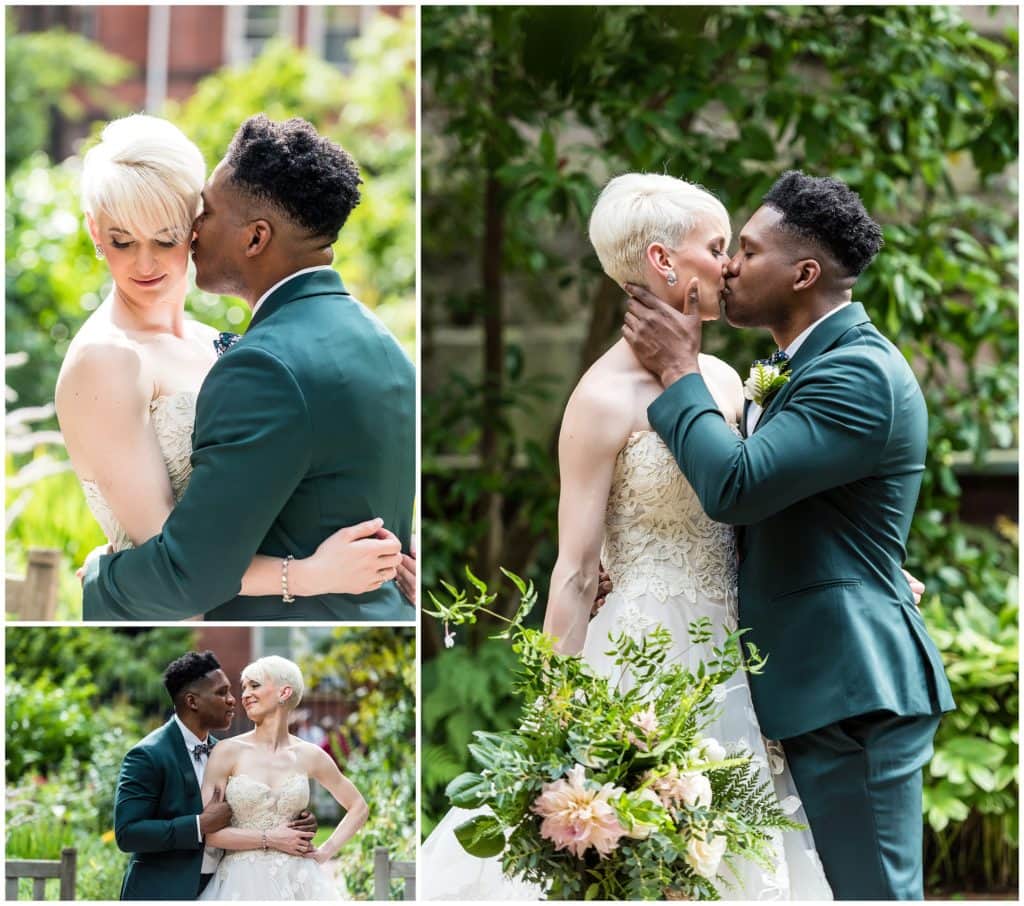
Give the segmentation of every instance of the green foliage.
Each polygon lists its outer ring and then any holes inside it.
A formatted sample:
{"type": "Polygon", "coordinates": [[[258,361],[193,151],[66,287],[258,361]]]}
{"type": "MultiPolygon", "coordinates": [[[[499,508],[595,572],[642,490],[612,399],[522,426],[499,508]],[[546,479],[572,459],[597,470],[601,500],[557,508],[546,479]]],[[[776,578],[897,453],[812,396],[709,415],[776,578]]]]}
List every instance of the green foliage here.
{"type": "Polygon", "coordinates": [[[512,688],[516,664],[515,654],[507,644],[494,640],[483,644],[475,652],[460,644],[440,657],[425,662],[422,667],[424,691],[421,706],[422,742],[421,758],[422,808],[422,831],[425,836],[448,808],[444,791],[447,784],[470,767],[469,743],[475,730],[491,731],[509,729],[518,715],[519,705],[512,688]]]}
{"type": "Polygon", "coordinates": [[[142,714],[158,717],[169,709],[170,703],[162,681],[163,670],[171,661],[194,647],[194,630],[185,626],[152,629],[111,629],[100,631],[92,627],[63,626],[59,627],[19,627],[6,633],[6,663],[21,682],[32,682],[41,677],[53,677],[56,683],[72,686],[70,678],[80,670],[87,674],[94,698],[101,702],[121,701],[129,703],[142,714]]]}
{"type": "Polygon", "coordinates": [[[117,106],[112,94],[106,89],[124,79],[131,71],[131,65],[107,52],[82,36],[59,29],[42,32],[18,33],[14,31],[13,12],[8,11],[6,22],[6,57],[5,158],[7,173],[11,172],[35,151],[47,145],[53,116],[56,112],[68,120],[81,120],[85,113],[85,102],[117,106]]]}
{"type": "MultiPolygon", "coordinates": [[[[1018,580],[997,567],[1000,561],[1016,561],[1016,547],[975,533],[975,552],[983,564],[974,574],[1001,585],[998,608],[984,605],[976,590],[960,589],[956,608],[943,607],[940,596],[931,597],[924,612],[929,629],[942,652],[958,709],[944,718],[937,735],[924,800],[928,829],[929,872],[937,885],[948,886],[951,878],[963,879],[971,888],[986,890],[1010,887],[1016,876],[1016,852],[1019,846],[1019,692],[1018,683],[1019,611],[1018,580]]],[[[944,577],[959,585],[963,580],[954,568],[947,567],[944,577]]],[[[991,596],[993,590],[980,583],[976,589],[991,596]]]]}
{"type": "Polygon", "coordinates": [[[416,639],[413,629],[342,627],[334,630],[330,641],[320,652],[306,656],[301,665],[309,686],[342,692],[355,706],[343,729],[349,739],[353,753],[342,768],[370,805],[370,819],[338,857],[349,894],[364,899],[373,895],[373,850],[378,846],[386,847],[394,859],[415,860],[415,733],[416,639]]]}

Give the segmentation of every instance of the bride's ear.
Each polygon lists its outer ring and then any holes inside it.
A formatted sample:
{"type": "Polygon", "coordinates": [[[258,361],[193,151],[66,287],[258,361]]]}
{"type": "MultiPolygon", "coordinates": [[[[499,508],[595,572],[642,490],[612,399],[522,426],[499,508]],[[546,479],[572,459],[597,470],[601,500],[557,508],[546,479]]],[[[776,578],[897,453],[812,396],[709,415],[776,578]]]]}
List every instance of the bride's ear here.
{"type": "Polygon", "coordinates": [[[282,706],[289,701],[293,694],[293,690],[291,686],[285,685],[280,688],[279,693],[279,702],[282,706]]]}
{"type": "Polygon", "coordinates": [[[656,242],[650,244],[646,250],[645,256],[648,263],[660,277],[666,278],[669,273],[674,271],[668,248],[662,244],[656,242]]]}

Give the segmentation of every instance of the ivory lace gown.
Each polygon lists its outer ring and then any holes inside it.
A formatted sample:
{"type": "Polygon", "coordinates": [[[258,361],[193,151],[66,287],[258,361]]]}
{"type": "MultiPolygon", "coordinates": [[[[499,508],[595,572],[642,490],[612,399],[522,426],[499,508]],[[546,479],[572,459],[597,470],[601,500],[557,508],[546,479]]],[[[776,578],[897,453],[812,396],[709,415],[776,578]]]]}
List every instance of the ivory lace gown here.
{"type": "MultiPolygon", "coordinates": [[[[658,623],[666,627],[677,642],[682,662],[695,665],[737,625],[737,562],[733,529],[709,520],[670,451],[653,430],[632,433],[617,458],[606,513],[602,561],[612,580],[614,590],[590,625],[582,657],[599,673],[611,674],[613,663],[605,654],[610,633],[643,634],[658,623]],[[709,617],[714,637],[704,646],[689,645],[688,625],[700,617],[709,617]]],[[[425,843],[421,855],[427,899],[537,899],[543,893],[531,886],[503,878],[499,859],[482,860],[464,853],[452,830],[476,812],[452,808],[425,843]]],[[[776,871],[770,873],[744,860],[736,878],[723,866],[719,889],[724,899],[833,899],[809,832],[775,832],[776,871]]],[[[753,709],[746,674],[738,673],[719,691],[721,715],[703,731],[733,751],[738,746],[750,751],[763,779],[772,781],[784,811],[800,823],[807,823],[779,744],[763,740],[753,709]]]]}
{"type": "MultiPolygon", "coordinates": [[[[271,850],[256,849],[226,852],[199,899],[255,901],[282,900],[341,900],[339,886],[327,869],[312,859],[271,850]]],[[[225,790],[225,797],[232,809],[231,827],[268,831],[293,819],[309,804],[309,778],[295,773],[273,788],[243,773],[229,777],[225,790]]]]}
{"type": "MultiPolygon", "coordinates": [[[[191,441],[194,425],[197,393],[191,390],[155,398],[149,405],[151,422],[169,475],[175,503],[181,499],[191,475],[191,441]]],[[[96,483],[82,479],[81,484],[88,505],[115,552],[134,547],[124,528],[119,523],[96,483]]]]}

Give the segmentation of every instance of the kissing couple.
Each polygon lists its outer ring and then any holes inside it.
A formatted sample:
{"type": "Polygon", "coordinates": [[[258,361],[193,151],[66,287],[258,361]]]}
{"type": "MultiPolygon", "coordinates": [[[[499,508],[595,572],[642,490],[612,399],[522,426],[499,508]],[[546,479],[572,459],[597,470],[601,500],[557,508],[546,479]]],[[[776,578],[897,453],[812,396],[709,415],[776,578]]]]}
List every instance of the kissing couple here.
{"type": "Polygon", "coordinates": [[[298,665],[278,655],[262,657],[242,670],[240,703],[255,729],[220,741],[212,734],[230,728],[237,704],[230,682],[212,651],[186,653],[167,666],[162,679],[175,709],[173,717],[126,753],[118,780],[113,819],[117,847],[131,855],[121,889],[122,900],[340,900],[344,884],[329,872],[330,859],[358,832],[368,817],[367,803],[325,750],[288,733],[288,726],[305,688],[298,665]],[[318,823],[308,810],[311,778],[323,786],[347,813],[327,839],[317,847],[313,842],[318,823]]]}
{"type": "MultiPolygon", "coordinates": [[[[774,834],[772,868],[717,856],[710,869],[720,890],[740,899],[922,899],[922,772],[942,713],[954,707],[941,659],[916,605],[915,581],[901,569],[927,455],[927,411],[919,386],[902,353],[875,328],[852,288],[882,246],[882,233],[852,189],[840,181],[791,171],[781,175],[741,231],[732,256],[729,213],[711,192],[668,175],[626,174],[608,182],[591,213],[589,236],[605,272],[630,295],[622,336],[583,376],[566,406],[559,442],[558,558],[551,577],[544,627],[563,654],[580,655],[598,675],[621,676],[607,645],[610,634],[642,634],[659,624],[672,634],[676,659],[695,670],[739,627],[767,660],[762,673],[738,674],[719,690],[720,713],[701,731],[731,754],[748,753],[785,812],[810,830],[774,834]],[[770,330],[779,350],[755,364],[745,383],[729,365],[700,351],[702,322],[723,315],[732,326],[770,330]],[[602,562],[612,582],[604,604],[591,619],[602,562]],[[708,619],[713,635],[705,644],[690,643],[688,625],[708,619]]],[[[453,809],[429,838],[422,851],[429,898],[532,899],[544,892],[503,878],[500,865],[462,853],[452,832],[468,815],[453,809]]],[[[594,818],[582,812],[562,815],[578,850],[594,818]]]]}
{"type": "Polygon", "coordinates": [[[73,468],[110,545],[89,557],[83,571],[83,611],[85,620],[170,620],[202,615],[217,620],[411,621],[416,579],[411,523],[415,482],[415,378],[413,365],[386,327],[348,292],[332,265],[337,235],[360,200],[360,169],[349,155],[300,118],[276,123],[259,114],[244,122],[208,181],[202,153],[171,122],[137,114],[112,122],[83,160],[82,197],[89,233],[112,278],[111,292],[75,335],[62,366],[55,393],[57,414],[73,468]],[[219,332],[184,315],[191,257],[199,289],[242,297],[254,312],[243,337],[219,332]]]}

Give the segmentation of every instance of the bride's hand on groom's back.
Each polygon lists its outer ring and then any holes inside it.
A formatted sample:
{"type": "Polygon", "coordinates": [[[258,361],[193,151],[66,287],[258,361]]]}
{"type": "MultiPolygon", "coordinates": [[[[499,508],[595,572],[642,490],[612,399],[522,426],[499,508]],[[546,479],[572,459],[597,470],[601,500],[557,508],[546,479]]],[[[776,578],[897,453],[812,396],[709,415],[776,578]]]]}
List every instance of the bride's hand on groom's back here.
{"type": "Polygon", "coordinates": [[[333,593],[360,594],[379,589],[385,582],[393,580],[402,561],[400,540],[383,526],[383,521],[378,518],[338,530],[320,544],[313,556],[292,562],[289,576],[292,593],[300,597],[333,593]]]}

